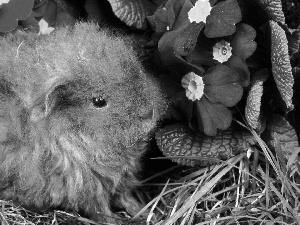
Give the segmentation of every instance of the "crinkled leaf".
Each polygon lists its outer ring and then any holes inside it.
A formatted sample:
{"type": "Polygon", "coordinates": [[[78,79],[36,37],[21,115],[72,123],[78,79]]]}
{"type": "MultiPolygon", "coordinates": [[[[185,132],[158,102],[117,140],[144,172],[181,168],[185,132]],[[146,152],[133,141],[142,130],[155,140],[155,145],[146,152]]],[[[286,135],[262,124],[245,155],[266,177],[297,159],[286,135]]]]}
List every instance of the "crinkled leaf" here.
{"type": "Polygon", "coordinates": [[[236,29],[235,24],[236,24],[241,21],[242,17],[241,11],[239,6],[237,0],[227,0],[217,3],[212,9],[210,15],[206,17],[205,35],[210,38],[221,37],[231,35],[235,33],[236,29]]]}
{"type": "Polygon", "coordinates": [[[114,13],[120,20],[124,22],[129,26],[136,27],[134,28],[141,29],[145,29],[147,28],[146,17],[153,14],[154,10],[155,10],[155,6],[152,2],[144,0],[107,0],[110,2],[112,9],[114,13]]]}
{"type": "Polygon", "coordinates": [[[261,102],[263,94],[263,84],[267,79],[269,75],[269,71],[268,69],[264,69],[255,73],[252,78],[250,88],[248,94],[245,112],[245,116],[248,123],[253,129],[257,129],[260,133],[263,129],[264,125],[263,125],[261,109],[261,102]]]}
{"type": "Polygon", "coordinates": [[[195,130],[199,130],[210,136],[215,136],[217,133],[217,129],[225,130],[228,129],[232,121],[232,114],[230,110],[225,106],[222,104],[217,104],[210,102],[205,96],[198,101],[195,101],[194,114],[195,115],[192,119],[189,124],[191,128],[195,130]]]}
{"type": "Polygon", "coordinates": [[[254,28],[253,28],[249,25],[241,23],[236,26],[236,32],[231,42],[231,47],[233,48],[232,52],[237,56],[238,56],[242,59],[245,60],[255,52],[257,45],[255,41],[254,40],[256,36],[256,32],[254,28]]]}
{"type": "Polygon", "coordinates": [[[187,62],[183,60],[182,55],[186,55],[190,53],[194,49],[199,33],[203,27],[203,24],[190,23],[176,30],[167,32],[161,38],[158,43],[158,49],[160,54],[160,58],[163,65],[167,67],[171,72],[185,74],[192,71],[199,75],[203,75],[204,71],[201,67],[198,67],[187,62]]]}
{"type": "Polygon", "coordinates": [[[276,84],[281,96],[285,103],[287,108],[292,111],[293,107],[292,100],[293,94],[293,89],[294,79],[292,73],[292,69],[289,58],[288,49],[288,44],[286,36],[284,31],[274,20],[269,22],[271,29],[271,54],[272,70],[273,74],[276,84]]]}
{"type": "Polygon", "coordinates": [[[293,153],[299,145],[297,135],[294,129],[286,119],[279,115],[275,114],[274,114],[272,118],[268,123],[267,125],[268,131],[265,138],[267,143],[268,144],[276,150],[276,145],[277,145],[276,141],[278,141],[283,154],[286,160],[290,159],[289,158],[293,153]]]}
{"type": "Polygon", "coordinates": [[[11,0],[6,4],[4,4],[0,10],[0,32],[8,32],[16,28],[19,20],[25,20],[30,14],[32,10],[34,2],[34,0],[11,0]]]}
{"type": "Polygon", "coordinates": [[[282,10],[282,5],[281,0],[255,0],[259,2],[259,3],[267,14],[269,20],[273,20],[277,22],[279,22],[283,24],[285,23],[285,19],[284,14],[282,10]]]}
{"type": "Polygon", "coordinates": [[[199,132],[195,132],[185,125],[181,124],[172,124],[158,131],[155,136],[159,148],[166,157],[175,157],[172,160],[180,164],[192,166],[197,165],[204,165],[215,160],[225,160],[234,156],[242,152],[246,152],[250,146],[254,144],[255,140],[251,133],[245,130],[229,129],[225,131],[218,131],[215,137],[211,137],[199,132]]]}

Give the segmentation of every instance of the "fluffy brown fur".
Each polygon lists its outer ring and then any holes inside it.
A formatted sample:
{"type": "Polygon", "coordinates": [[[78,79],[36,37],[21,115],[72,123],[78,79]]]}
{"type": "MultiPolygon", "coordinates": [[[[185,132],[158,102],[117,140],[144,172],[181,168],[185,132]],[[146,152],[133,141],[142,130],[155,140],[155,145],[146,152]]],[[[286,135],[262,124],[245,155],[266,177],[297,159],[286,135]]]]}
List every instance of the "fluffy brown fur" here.
{"type": "Polygon", "coordinates": [[[165,113],[166,105],[163,94],[155,80],[145,73],[132,50],[120,38],[111,36],[104,31],[98,31],[96,24],[78,23],[74,29],[62,28],[47,36],[38,37],[33,34],[21,33],[0,37],[0,186],[0,198],[10,200],[28,207],[40,210],[52,207],[83,211],[94,220],[117,222],[109,216],[114,216],[111,210],[112,205],[125,208],[128,212],[134,214],[139,210],[139,204],[132,196],[131,191],[138,183],[135,175],[140,169],[140,159],[146,148],[139,142],[154,128],[158,119],[165,113]],[[106,99],[107,105],[97,107],[92,103],[95,96],[106,99]]]}

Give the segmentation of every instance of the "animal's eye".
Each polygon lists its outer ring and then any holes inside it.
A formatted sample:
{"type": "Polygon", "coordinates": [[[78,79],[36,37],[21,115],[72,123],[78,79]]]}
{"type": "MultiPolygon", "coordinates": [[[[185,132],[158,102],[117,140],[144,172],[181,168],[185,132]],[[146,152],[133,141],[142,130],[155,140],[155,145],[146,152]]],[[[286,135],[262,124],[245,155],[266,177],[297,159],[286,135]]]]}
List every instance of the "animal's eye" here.
{"type": "Polygon", "coordinates": [[[105,107],[107,104],[106,100],[100,96],[101,97],[94,97],[92,98],[92,102],[95,107],[100,108],[105,107]]]}

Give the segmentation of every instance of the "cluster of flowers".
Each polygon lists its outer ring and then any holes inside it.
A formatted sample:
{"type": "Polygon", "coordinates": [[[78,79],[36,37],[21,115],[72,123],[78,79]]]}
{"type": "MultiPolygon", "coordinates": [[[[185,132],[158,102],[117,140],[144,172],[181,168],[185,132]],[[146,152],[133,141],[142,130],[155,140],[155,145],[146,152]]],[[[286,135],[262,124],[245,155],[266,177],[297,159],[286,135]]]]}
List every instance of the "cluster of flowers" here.
{"type": "Polygon", "coordinates": [[[216,135],[217,129],[226,130],[230,126],[232,119],[232,112],[228,108],[237,104],[242,99],[244,88],[248,86],[250,82],[250,73],[246,61],[255,51],[257,46],[255,41],[256,33],[255,29],[249,25],[241,23],[242,17],[240,8],[236,0],[215,1],[199,0],[194,4],[189,0],[179,1],[182,3],[180,12],[178,12],[178,3],[170,0],[160,8],[162,9],[156,11],[152,19],[156,22],[156,31],[155,35],[159,36],[158,43],[158,49],[161,61],[166,68],[170,69],[172,75],[181,77],[182,91],[176,94],[173,98],[173,115],[176,119],[188,121],[190,127],[195,130],[199,130],[210,136],[216,135]],[[163,18],[163,13],[166,15],[171,14],[175,15],[174,20],[163,18]],[[160,21],[165,21],[165,32],[160,21]]]}

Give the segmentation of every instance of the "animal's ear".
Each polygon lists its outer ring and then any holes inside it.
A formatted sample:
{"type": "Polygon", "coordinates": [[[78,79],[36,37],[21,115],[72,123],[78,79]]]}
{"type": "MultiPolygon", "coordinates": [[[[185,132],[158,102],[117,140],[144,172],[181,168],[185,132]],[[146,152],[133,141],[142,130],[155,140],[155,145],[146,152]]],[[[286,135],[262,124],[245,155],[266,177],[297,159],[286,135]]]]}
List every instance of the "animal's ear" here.
{"type": "Polygon", "coordinates": [[[31,111],[31,115],[30,119],[34,121],[38,121],[50,115],[57,103],[60,96],[59,97],[61,87],[65,85],[65,81],[60,78],[54,78],[49,80],[41,87],[41,91],[37,93],[32,93],[36,96],[38,96],[34,99],[34,103],[31,111]]]}

